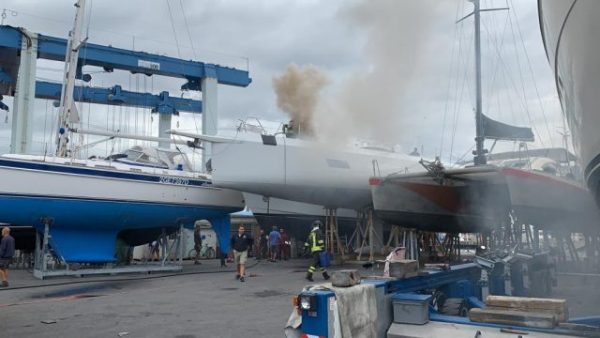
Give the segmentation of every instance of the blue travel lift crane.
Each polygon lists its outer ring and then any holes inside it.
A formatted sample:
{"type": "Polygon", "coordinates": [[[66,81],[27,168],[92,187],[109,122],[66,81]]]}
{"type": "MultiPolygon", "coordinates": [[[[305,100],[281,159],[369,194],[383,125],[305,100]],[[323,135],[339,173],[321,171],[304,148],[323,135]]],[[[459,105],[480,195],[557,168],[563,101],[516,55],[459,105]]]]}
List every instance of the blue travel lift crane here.
{"type": "MultiPolygon", "coordinates": [[[[83,70],[85,66],[99,67],[108,73],[117,70],[129,71],[134,74],[159,75],[183,80],[182,90],[202,91],[202,101],[173,97],[166,91],[156,94],[125,91],[118,85],[107,88],[84,86],[75,86],[74,97],[76,101],[110,105],[130,106],[150,108],[154,112],[159,113],[159,138],[169,138],[167,131],[171,127],[171,116],[182,111],[202,113],[202,133],[206,135],[216,135],[218,126],[213,122],[218,120],[218,84],[240,87],[247,87],[251,82],[249,71],[191,60],[185,60],[173,57],[84,42],[80,48],[76,78],[88,83],[93,78],[83,70]]],[[[11,153],[29,153],[31,145],[31,127],[29,122],[32,118],[34,98],[60,100],[61,84],[42,81],[36,81],[36,59],[64,61],[67,47],[66,39],[30,32],[23,28],[4,25],[0,27],[0,108],[9,109],[2,101],[2,95],[15,96],[13,109],[14,113],[11,137],[11,153]]],[[[210,148],[203,152],[203,166],[210,155],[210,148]]],[[[159,147],[167,147],[168,143],[159,143],[159,147]]]]}

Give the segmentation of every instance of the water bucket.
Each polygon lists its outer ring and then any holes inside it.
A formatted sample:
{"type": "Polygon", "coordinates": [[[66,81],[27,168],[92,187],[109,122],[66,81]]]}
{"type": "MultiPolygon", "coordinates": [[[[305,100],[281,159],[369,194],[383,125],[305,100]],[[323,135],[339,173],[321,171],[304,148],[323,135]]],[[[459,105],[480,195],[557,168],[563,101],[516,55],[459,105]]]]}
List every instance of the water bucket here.
{"type": "Polygon", "coordinates": [[[319,254],[319,258],[320,266],[326,268],[324,267],[329,267],[331,264],[331,253],[327,251],[321,251],[319,254]]]}

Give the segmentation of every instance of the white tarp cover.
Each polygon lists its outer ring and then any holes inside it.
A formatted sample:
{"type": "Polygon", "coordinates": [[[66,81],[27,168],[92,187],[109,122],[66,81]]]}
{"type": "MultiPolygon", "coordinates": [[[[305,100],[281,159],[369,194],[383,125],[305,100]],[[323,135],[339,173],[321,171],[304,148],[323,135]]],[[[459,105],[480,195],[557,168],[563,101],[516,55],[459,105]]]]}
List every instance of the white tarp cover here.
{"type": "MultiPolygon", "coordinates": [[[[330,282],[317,285],[305,287],[303,291],[316,290],[329,290],[335,293],[335,302],[329,303],[335,316],[337,312],[338,318],[334,318],[334,338],[350,338],[373,337],[377,337],[377,315],[376,291],[374,284],[360,284],[345,288],[333,287],[330,282]]],[[[300,333],[296,329],[301,326],[301,317],[294,308],[287,323],[285,332],[287,337],[298,337],[294,335],[300,333]]]]}

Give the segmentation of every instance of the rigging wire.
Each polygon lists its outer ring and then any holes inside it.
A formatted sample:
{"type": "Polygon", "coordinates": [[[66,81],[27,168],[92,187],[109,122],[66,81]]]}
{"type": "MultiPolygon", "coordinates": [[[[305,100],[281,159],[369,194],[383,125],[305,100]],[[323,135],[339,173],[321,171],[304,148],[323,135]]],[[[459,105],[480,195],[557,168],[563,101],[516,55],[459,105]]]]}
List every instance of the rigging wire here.
{"type": "Polygon", "coordinates": [[[197,59],[197,55],[195,49],[191,35],[187,19],[184,8],[183,7],[183,0],[179,0],[179,4],[181,9],[184,23],[191,48],[195,59],[197,59]]]}
{"type": "MultiPolygon", "coordinates": [[[[464,25],[462,21],[460,22],[458,43],[459,43],[457,60],[456,61],[456,71],[455,76],[452,77],[455,79],[454,93],[453,98],[454,96],[453,114],[452,121],[451,142],[449,155],[448,162],[451,163],[453,147],[456,127],[456,119],[458,100],[457,100],[459,89],[460,64],[459,61],[461,59],[463,51],[463,40],[464,36],[463,27],[464,25]]],[[[464,13],[464,3],[460,1],[460,13],[464,13]]]]}
{"type": "Polygon", "coordinates": [[[168,9],[171,27],[173,32],[174,38],[176,45],[179,59],[180,57],[181,59],[181,52],[179,42],[178,40],[173,16],[169,0],[166,0],[166,2],[168,9]]]}
{"type": "Polygon", "coordinates": [[[456,166],[456,165],[461,163],[466,156],[475,148],[475,145],[472,145],[466,152],[455,161],[453,165],[456,166]]]}
{"type": "MultiPolygon", "coordinates": [[[[441,135],[440,140],[440,144],[439,157],[442,158],[443,149],[445,133],[447,113],[448,113],[450,90],[452,82],[452,75],[453,71],[452,66],[454,63],[454,57],[456,46],[456,40],[458,32],[458,28],[455,23],[454,26],[452,50],[451,55],[450,64],[448,72],[448,83],[446,93],[446,101],[445,101],[443,118],[441,135]]],[[[458,20],[459,11],[460,5],[456,4],[455,22],[458,20]]]]}
{"type": "MultiPolygon", "coordinates": [[[[115,120],[116,110],[116,106],[113,106],[112,113],[112,128],[114,131],[115,127],[115,120]]],[[[115,150],[116,138],[112,138],[110,154],[107,154],[107,156],[115,153],[115,150]]]]}
{"type": "MultiPolygon", "coordinates": [[[[141,113],[142,115],[141,135],[146,135],[147,130],[146,129],[146,120],[148,113],[147,115],[146,109],[142,109],[141,113]]],[[[143,92],[147,92],[147,77],[145,76],[143,76],[143,92]]],[[[148,142],[147,141],[143,141],[141,142],[144,146],[148,146],[148,142]]]]}
{"type": "MultiPolygon", "coordinates": [[[[197,59],[197,56],[190,30],[185,11],[183,5],[183,1],[179,0],[179,3],[183,18],[184,22],[184,24],[187,34],[188,39],[195,59],[197,59]]],[[[198,126],[197,117],[195,113],[192,113],[192,117],[196,130],[197,133],[200,133],[198,126]]],[[[180,120],[178,116],[177,123],[177,128],[181,127],[180,126],[180,120]]],[[[210,122],[214,125],[214,120],[210,122]]],[[[182,95],[183,97],[183,92],[182,95]]]]}
{"type": "MultiPolygon", "coordinates": [[[[137,134],[138,132],[138,124],[139,110],[139,106],[136,105],[134,111],[134,134],[137,134]]],[[[136,92],[139,92],[139,74],[135,74],[135,84],[136,92]]]]}
{"type": "MultiPolygon", "coordinates": [[[[48,110],[49,100],[45,100],[45,109],[44,120],[43,139],[44,144],[46,144],[46,140],[47,124],[48,110]]],[[[46,149],[44,149],[44,156],[46,152],[46,149]]]]}
{"type": "MultiPolygon", "coordinates": [[[[538,101],[540,105],[540,110],[543,117],[546,128],[551,146],[554,147],[552,139],[552,135],[550,130],[544,107],[534,75],[533,69],[531,63],[530,57],[524,42],[524,40],[519,22],[517,15],[515,11],[513,11],[517,28],[517,31],[519,34],[520,41],[523,48],[528,67],[530,72],[534,88],[538,101]]],[[[514,7],[513,1],[510,0],[511,7],[514,7]]],[[[508,5],[508,0],[507,1],[507,7],[508,5]]]]}
{"type": "MultiPolygon", "coordinates": [[[[89,131],[90,120],[91,112],[91,108],[92,104],[90,102],[88,106],[87,117],[87,127],[89,131]]],[[[89,147],[86,147],[86,158],[89,158],[89,147]]]]}
{"type": "MultiPolygon", "coordinates": [[[[105,127],[108,132],[109,128],[108,130],[109,121],[110,107],[111,106],[107,105],[106,120],[106,122],[105,127]]],[[[108,143],[105,143],[105,156],[108,156],[108,143]]]]}
{"type": "MultiPolygon", "coordinates": [[[[483,25],[485,31],[488,36],[489,41],[495,46],[494,51],[496,51],[495,60],[492,60],[492,77],[488,87],[488,93],[487,97],[492,97],[493,90],[496,85],[496,81],[499,69],[501,65],[500,59],[502,59],[502,54],[498,51],[503,50],[505,41],[506,31],[508,27],[508,16],[506,16],[504,26],[502,30],[501,38],[499,40],[496,32],[492,37],[487,25],[483,25]],[[497,41],[500,40],[500,43],[497,41]]],[[[491,101],[492,100],[488,100],[487,103],[486,111],[490,111],[491,101]]],[[[494,16],[489,16],[492,22],[492,26],[495,26],[494,16]]]]}
{"type": "MultiPolygon", "coordinates": [[[[522,99],[524,100],[525,104],[524,108],[529,120],[529,122],[537,135],[542,146],[545,147],[545,145],[542,139],[541,134],[534,123],[530,113],[529,108],[527,104],[527,97],[525,88],[524,79],[523,73],[521,67],[521,63],[518,51],[515,47],[515,54],[517,62],[517,66],[519,77],[521,84],[522,99]]],[[[515,35],[512,17],[509,14],[509,23],[511,30],[512,37],[514,42],[517,40],[515,35]]]]}
{"type": "MultiPolygon", "coordinates": [[[[449,162],[451,163],[458,126],[459,112],[461,108],[461,104],[465,90],[469,77],[469,69],[468,65],[471,64],[472,52],[473,44],[468,42],[467,46],[466,55],[464,62],[462,64],[464,68],[462,79],[462,84],[456,87],[454,111],[453,120],[453,126],[450,150],[449,162]]],[[[464,59],[461,56],[461,52],[463,49],[464,40],[468,38],[468,36],[464,30],[464,21],[461,21],[461,37],[459,47],[459,60],[464,59]]],[[[457,65],[457,69],[456,78],[459,79],[460,77],[460,66],[462,65],[457,65]]],[[[464,3],[461,11],[464,12],[464,3]]]]}
{"type": "MultiPolygon", "coordinates": [[[[493,89],[499,68],[501,71],[500,75],[506,80],[510,77],[510,70],[508,66],[510,63],[505,62],[504,58],[501,52],[504,48],[504,36],[506,36],[506,30],[508,26],[509,15],[506,16],[505,24],[502,35],[502,39],[499,45],[496,37],[494,42],[493,40],[494,51],[496,52],[497,58],[491,83],[492,84],[489,88],[488,95],[491,99],[493,93],[493,89]]],[[[518,123],[509,93],[507,93],[508,102],[510,110],[508,109],[511,115],[511,121],[514,123],[518,123]]],[[[496,103],[500,114],[502,111],[500,97],[501,93],[496,95],[497,98],[496,103]]],[[[492,100],[488,100],[486,111],[490,111],[492,100]]],[[[527,104],[522,102],[522,98],[517,94],[517,100],[520,100],[524,107],[527,104]]],[[[484,24],[484,29],[489,33],[488,27],[484,24]]],[[[516,94],[518,90],[515,84],[514,88],[516,94]]],[[[492,20],[493,16],[491,16],[492,20]]],[[[507,86],[508,82],[506,82],[507,86]]]]}

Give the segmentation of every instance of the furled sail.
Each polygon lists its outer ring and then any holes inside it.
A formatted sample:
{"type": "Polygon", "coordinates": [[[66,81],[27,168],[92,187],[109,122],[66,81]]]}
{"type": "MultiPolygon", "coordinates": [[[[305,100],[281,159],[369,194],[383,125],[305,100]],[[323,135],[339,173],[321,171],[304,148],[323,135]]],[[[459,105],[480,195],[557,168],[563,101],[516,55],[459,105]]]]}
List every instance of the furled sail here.
{"type": "Polygon", "coordinates": [[[510,125],[500,122],[493,120],[482,113],[483,121],[483,131],[484,137],[488,139],[503,140],[525,141],[530,142],[534,142],[534,135],[531,128],[525,127],[519,127],[510,125]]]}

